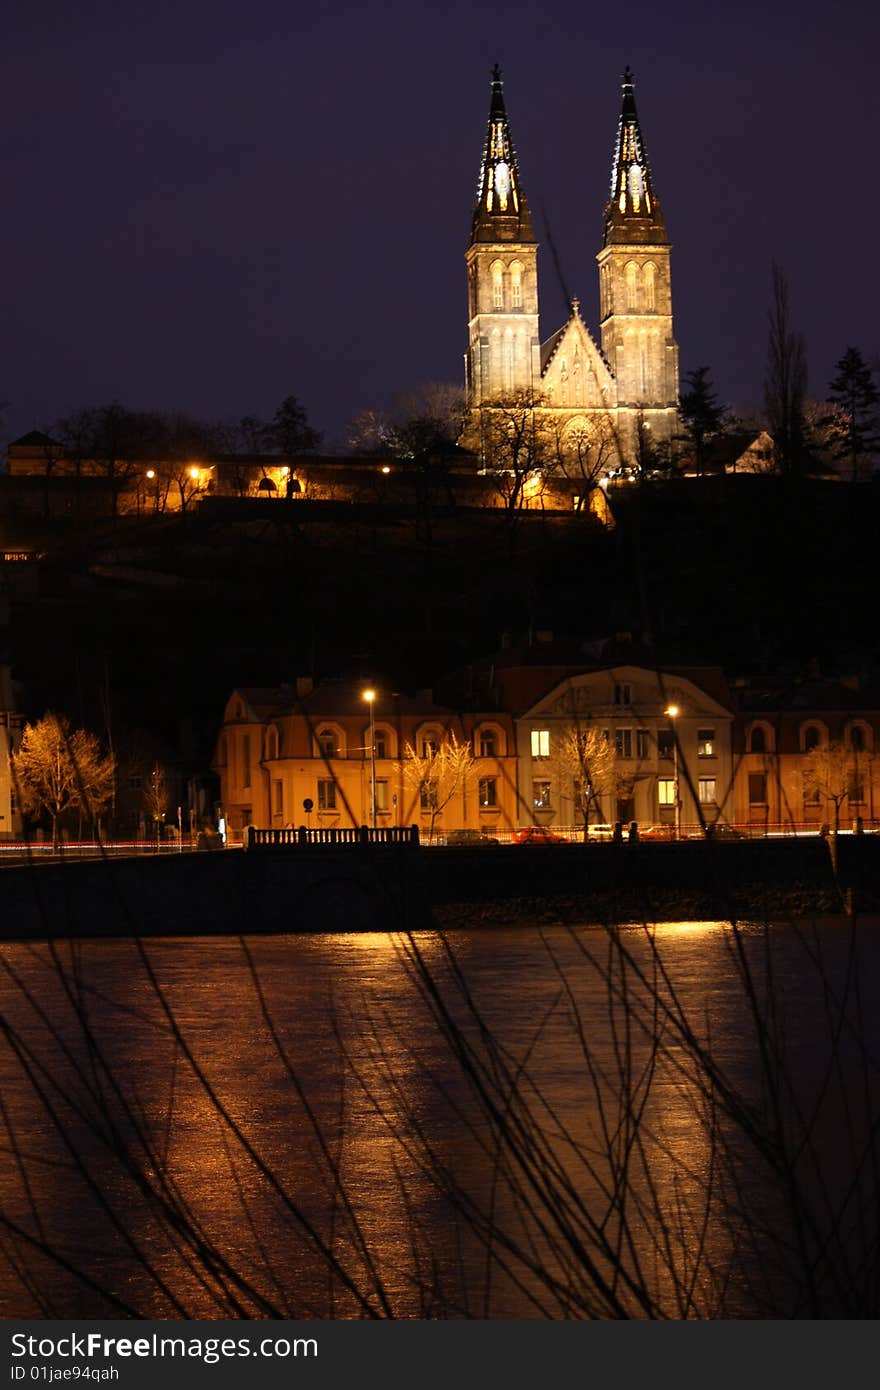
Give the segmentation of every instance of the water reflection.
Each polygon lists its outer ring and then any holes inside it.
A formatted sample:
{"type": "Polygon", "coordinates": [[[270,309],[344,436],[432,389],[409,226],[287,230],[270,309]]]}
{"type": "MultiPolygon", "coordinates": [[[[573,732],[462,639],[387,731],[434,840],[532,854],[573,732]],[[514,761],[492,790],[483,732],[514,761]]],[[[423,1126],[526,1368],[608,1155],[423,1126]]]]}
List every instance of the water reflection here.
{"type": "Polygon", "coordinates": [[[5,1046],[0,1057],[4,1236],[0,1288],[6,1316],[450,1316],[478,1317],[815,1315],[817,1302],[851,1317],[871,1258],[857,1217],[877,1193],[864,1186],[877,1106],[878,931],[864,926],[857,940],[835,923],[812,931],[680,922],[651,928],[514,930],[201,940],[122,941],[2,947],[5,1046]],[[806,1203],[806,1246],[792,1255],[792,1191],[806,1203]]]}

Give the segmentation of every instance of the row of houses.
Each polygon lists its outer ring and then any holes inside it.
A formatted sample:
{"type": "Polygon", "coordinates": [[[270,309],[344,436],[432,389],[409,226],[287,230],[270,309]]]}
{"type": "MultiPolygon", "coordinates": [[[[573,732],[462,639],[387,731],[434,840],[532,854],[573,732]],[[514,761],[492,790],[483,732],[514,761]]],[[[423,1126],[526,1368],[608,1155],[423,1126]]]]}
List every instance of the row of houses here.
{"type": "Polygon", "coordinates": [[[835,800],[843,825],[876,826],[880,815],[880,784],[874,752],[880,740],[880,699],[856,683],[817,680],[774,690],[749,685],[731,688],[718,667],[680,667],[567,659],[552,643],[535,643],[526,652],[509,650],[448,680],[442,703],[428,690],[412,696],[346,682],[313,683],[305,678],[277,690],[239,688],[227,700],[215,757],[224,817],[233,835],[247,827],[326,827],[418,825],[430,837],[465,831],[499,836],[531,824],[564,832],[583,831],[585,822],[700,831],[707,825],[745,827],[752,833],[814,831],[835,820],[835,800]],[[823,750],[820,778],[804,774],[821,761],[815,750],[823,750]]]}

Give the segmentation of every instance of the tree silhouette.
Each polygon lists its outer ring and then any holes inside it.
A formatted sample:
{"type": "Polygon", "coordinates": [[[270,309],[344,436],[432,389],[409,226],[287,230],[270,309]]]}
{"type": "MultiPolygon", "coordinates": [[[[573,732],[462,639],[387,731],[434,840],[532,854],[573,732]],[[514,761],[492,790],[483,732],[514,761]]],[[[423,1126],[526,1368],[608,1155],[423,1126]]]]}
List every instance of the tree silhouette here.
{"type": "Polygon", "coordinates": [[[856,481],[862,473],[863,466],[880,448],[880,396],[870,368],[857,348],[849,347],[836,365],[836,374],[829,386],[829,398],[839,409],[829,420],[831,431],[831,447],[834,454],[849,461],[852,481],[856,481]]]}
{"type": "Polygon", "coordinates": [[[804,472],[807,452],[804,404],[807,381],[806,357],[803,335],[791,328],[788,283],[780,267],[774,262],[772,266],[772,301],[768,316],[769,322],[768,355],[765,382],[765,407],[769,429],[774,441],[777,466],[782,475],[792,477],[804,472]]]}
{"type": "Polygon", "coordinates": [[[685,376],[686,389],[681,392],[678,412],[687,438],[692,448],[698,474],[704,473],[707,459],[707,447],[710,440],[725,428],[726,410],[720,404],[710,379],[708,366],[700,366],[685,376]]]}

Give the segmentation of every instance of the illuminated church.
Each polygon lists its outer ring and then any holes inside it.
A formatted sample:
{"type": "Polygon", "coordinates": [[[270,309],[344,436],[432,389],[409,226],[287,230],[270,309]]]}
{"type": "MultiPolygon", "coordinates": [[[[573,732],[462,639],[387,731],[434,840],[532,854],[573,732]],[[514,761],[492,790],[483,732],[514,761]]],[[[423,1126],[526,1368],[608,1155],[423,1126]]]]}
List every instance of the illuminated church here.
{"type": "Polygon", "coordinates": [[[635,104],[633,75],[624,72],[621,111],[613,159],[610,197],[605,210],[601,248],[598,253],[601,349],[595,342],[574,298],[568,321],[542,343],[539,330],[538,245],[512,139],[498,66],[493,72],[489,118],[469,247],[466,253],[469,307],[466,383],[472,448],[486,437],[486,420],[508,401],[533,399],[539,416],[553,425],[560,439],[582,437],[605,425],[621,441],[623,454],[632,457],[645,426],[656,443],[669,439],[675,427],[678,396],[678,349],[673,335],[669,242],[660,203],[656,195],[635,104]]]}

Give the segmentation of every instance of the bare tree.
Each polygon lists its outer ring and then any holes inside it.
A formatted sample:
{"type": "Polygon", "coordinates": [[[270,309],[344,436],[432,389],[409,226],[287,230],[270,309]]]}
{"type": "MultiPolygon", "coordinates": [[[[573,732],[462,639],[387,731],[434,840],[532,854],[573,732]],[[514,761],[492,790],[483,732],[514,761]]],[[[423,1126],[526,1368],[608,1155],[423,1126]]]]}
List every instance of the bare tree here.
{"type": "Polygon", "coordinates": [[[560,789],[564,786],[572,787],[575,804],[583,817],[584,839],[588,839],[588,829],[591,819],[603,820],[601,801],[613,795],[616,789],[616,751],[606,732],[590,724],[574,722],[564,726],[554,740],[552,764],[560,789]]]}
{"type": "Polygon", "coordinates": [[[452,731],[438,744],[426,742],[421,755],[412,744],[407,743],[403,770],[405,783],[419,796],[421,811],[429,815],[429,840],[433,841],[437,818],[457,794],[466,795],[472,780],[475,764],[470,742],[460,742],[452,731]]]}
{"type": "Polygon", "coordinates": [[[772,301],[768,316],[769,322],[768,355],[765,382],[765,406],[769,430],[773,437],[778,470],[785,476],[796,476],[804,471],[807,450],[804,405],[807,382],[806,356],[803,335],[791,328],[788,283],[780,267],[774,262],[772,266],[772,301]]]}
{"type": "Polygon", "coordinates": [[[12,760],[13,774],[20,804],[25,811],[37,814],[47,813],[51,817],[53,846],[58,845],[60,819],[66,812],[79,811],[93,824],[110,801],[114,791],[115,761],[112,755],[103,754],[96,736],[83,730],[72,730],[66,717],[49,712],[35,724],[26,725],[19,747],[12,760]]]}
{"type": "Polygon", "coordinates": [[[608,415],[603,415],[574,425],[553,415],[549,415],[538,422],[538,427],[546,442],[541,452],[546,454],[553,473],[582,485],[577,502],[577,511],[588,511],[590,507],[590,495],[603,478],[614,472],[622,466],[624,458],[619,431],[608,415]]]}
{"type": "Polygon", "coordinates": [[[170,792],[166,768],[156,760],[143,786],[142,794],[146,815],[155,826],[157,842],[160,836],[162,822],[164,822],[170,802],[170,792]]]}
{"type": "Polygon", "coordinates": [[[837,862],[837,843],[840,826],[841,807],[845,799],[851,796],[858,774],[853,750],[839,742],[832,741],[825,745],[814,748],[806,756],[802,770],[804,796],[831,803],[833,810],[832,833],[832,857],[836,870],[837,862]]]}

